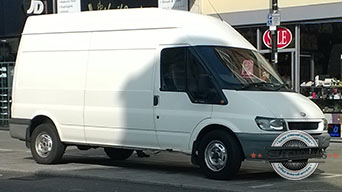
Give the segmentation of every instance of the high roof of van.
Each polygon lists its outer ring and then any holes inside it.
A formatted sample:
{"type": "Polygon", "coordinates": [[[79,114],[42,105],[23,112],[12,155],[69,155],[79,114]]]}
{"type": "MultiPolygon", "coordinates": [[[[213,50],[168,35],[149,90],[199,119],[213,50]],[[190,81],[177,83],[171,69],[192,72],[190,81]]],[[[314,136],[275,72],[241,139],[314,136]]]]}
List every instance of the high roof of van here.
{"type": "Polygon", "coordinates": [[[181,28],[191,40],[191,44],[203,44],[229,46],[246,48],[251,49],[256,49],[228,24],[214,17],[183,11],[167,10],[156,8],[138,8],[136,9],[108,10],[102,11],[90,11],[77,13],[63,14],[55,14],[35,16],[30,16],[27,20],[24,28],[23,35],[37,34],[66,33],[88,32],[105,31],[145,30],[154,29],[181,28]]]}

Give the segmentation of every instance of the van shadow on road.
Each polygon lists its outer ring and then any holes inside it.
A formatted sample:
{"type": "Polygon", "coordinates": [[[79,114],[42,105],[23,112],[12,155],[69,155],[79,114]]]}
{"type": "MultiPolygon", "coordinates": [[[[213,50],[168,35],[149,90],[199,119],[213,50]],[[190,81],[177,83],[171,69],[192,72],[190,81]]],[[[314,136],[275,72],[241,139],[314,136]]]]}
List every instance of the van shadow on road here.
{"type": "Polygon", "coordinates": [[[315,173],[308,178],[301,181],[291,181],[283,179],[275,173],[268,163],[262,163],[258,161],[244,161],[238,174],[233,180],[225,181],[211,180],[204,177],[199,168],[190,163],[190,156],[181,153],[171,152],[164,152],[156,153],[149,151],[146,152],[152,156],[145,158],[138,158],[135,152],[129,159],[122,161],[115,161],[111,160],[104,154],[103,149],[92,149],[88,151],[80,151],[74,148],[67,150],[62,160],[59,164],[51,165],[37,165],[29,154],[24,160],[38,168],[34,175],[39,176],[55,176],[79,178],[114,180],[130,182],[155,184],[162,185],[187,186],[204,187],[210,189],[218,189],[224,191],[228,189],[237,189],[237,191],[246,191],[271,190],[275,191],[294,190],[315,190],[319,189],[324,190],[340,191],[340,186],[337,181],[341,178],[324,174],[324,169],[317,169],[315,173]]]}
{"type": "MultiPolygon", "coordinates": [[[[102,149],[92,149],[88,151],[80,151],[76,149],[71,149],[66,152],[61,162],[56,166],[65,167],[73,166],[71,170],[80,167],[85,170],[88,169],[84,166],[89,164],[89,169],[94,169],[94,165],[98,169],[104,171],[110,171],[118,169],[127,171],[152,173],[165,174],[181,174],[187,177],[192,177],[205,178],[198,167],[191,164],[190,156],[181,153],[173,152],[154,152],[148,151],[148,153],[151,157],[139,158],[135,152],[129,159],[121,161],[114,161],[108,158],[104,153],[102,149]]],[[[234,181],[243,181],[252,180],[256,181],[261,180],[274,180],[282,179],[272,169],[268,164],[257,162],[243,162],[240,171],[234,181]]],[[[32,156],[25,159],[33,160],[32,156]]],[[[64,172],[68,169],[63,168],[64,172]]]]}

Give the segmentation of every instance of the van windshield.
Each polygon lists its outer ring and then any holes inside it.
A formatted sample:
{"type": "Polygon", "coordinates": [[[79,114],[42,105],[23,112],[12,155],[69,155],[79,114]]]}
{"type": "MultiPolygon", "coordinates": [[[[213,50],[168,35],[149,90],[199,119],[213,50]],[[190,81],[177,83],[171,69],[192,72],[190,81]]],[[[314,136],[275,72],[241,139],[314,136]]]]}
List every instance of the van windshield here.
{"type": "Polygon", "coordinates": [[[207,47],[201,46],[196,48],[199,53],[208,65],[208,66],[216,75],[219,79],[220,83],[224,89],[249,90],[267,90],[274,91],[285,90],[289,90],[284,83],[281,78],[278,74],[267,61],[262,55],[255,51],[246,49],[239,48],[225,47],[207,47]]]}

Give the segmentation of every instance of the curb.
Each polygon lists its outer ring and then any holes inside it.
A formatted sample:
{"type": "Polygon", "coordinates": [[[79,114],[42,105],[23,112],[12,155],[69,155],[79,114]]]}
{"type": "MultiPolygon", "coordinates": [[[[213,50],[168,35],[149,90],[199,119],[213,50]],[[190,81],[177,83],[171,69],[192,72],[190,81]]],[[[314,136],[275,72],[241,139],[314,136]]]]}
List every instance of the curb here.
{"type": "Polygon", "coordinates": [[[331,139],[330,142],[333,143],[342,143],[342,139],[331,139]]]}
{"type": "Polygon", "coordinates": [[[9,131],[9,127],[1,127],[0,125],[0,131],[9,131]]]}

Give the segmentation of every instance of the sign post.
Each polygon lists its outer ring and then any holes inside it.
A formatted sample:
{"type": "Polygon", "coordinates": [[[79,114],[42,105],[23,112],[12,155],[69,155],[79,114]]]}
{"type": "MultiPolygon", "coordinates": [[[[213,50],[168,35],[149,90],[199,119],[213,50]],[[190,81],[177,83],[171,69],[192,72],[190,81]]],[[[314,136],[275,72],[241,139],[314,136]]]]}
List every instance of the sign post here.
{"type": "Polygon", "coordinates": [[[272,46],[271,61],[273,65],[273,67],[277,70],[278,57],[277,48],[278,47],[277,44],[277,26],[281,25],[280,24],[280,15],[278,12],[278,0],[270,0],[271,4],[270,9],[270,13],[268,16],[267,20],[267,24],[269,27],[270,32],[271,30],[272,42],[272,46]]]}

